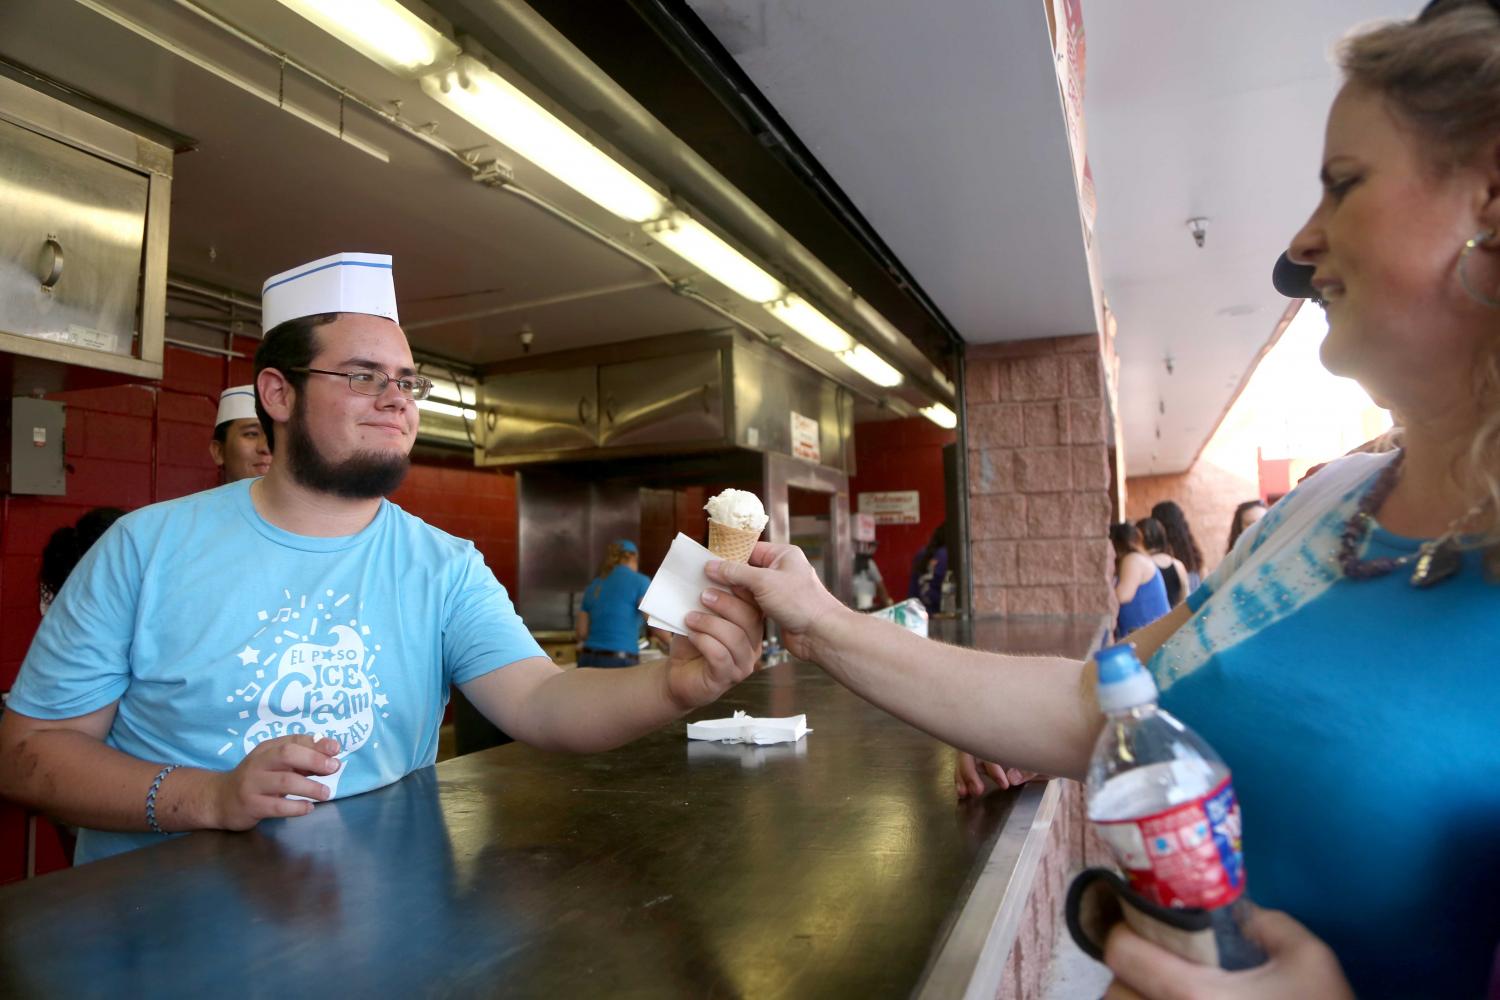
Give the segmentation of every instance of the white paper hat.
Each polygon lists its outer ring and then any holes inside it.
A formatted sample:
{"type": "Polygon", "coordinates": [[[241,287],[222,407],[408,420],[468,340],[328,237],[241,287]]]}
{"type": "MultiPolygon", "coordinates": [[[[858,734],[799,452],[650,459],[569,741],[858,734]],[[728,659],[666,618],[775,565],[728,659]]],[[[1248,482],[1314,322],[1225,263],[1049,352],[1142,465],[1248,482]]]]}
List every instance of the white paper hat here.
{"type": "Polygon", "coordinates": [[[215,427],[228,421],[257,418],[255,407],[255,389],[253,385],[243,385],[225,389],[220,396],[215,427]]]}
{"type": "Polygon", "coordinates": [[[347,312],[376,315],[399,323],[393,282],[392,259],[390,255],[358,253],[340,253],[307,263],[267,278],[262,290],[262,329],[267,332],[285,321],[326,313],[347,312]]]}

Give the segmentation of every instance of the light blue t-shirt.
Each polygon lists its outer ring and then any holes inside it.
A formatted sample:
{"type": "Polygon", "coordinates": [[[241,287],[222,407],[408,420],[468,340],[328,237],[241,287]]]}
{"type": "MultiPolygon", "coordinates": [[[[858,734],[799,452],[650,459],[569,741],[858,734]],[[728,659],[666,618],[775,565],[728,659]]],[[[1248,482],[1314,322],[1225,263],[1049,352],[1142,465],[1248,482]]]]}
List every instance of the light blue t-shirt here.
{"type": "MultiPolygon", "coordinates": [[[[1287,910],[1335,949],[1359,996],[1482,996],[1500,929],[1500,678],[1500,589],[1485,580],[1479,554],[1467,553],[1459,575],[1427,590],[1410,586],[1411,564],[1372,580],[1347,580],[1336,563],[1339,532],[1389,456],[1362,456],[1332,494],[1318,484],[1330,465],[1277,505],[1187,602],[1196,614],[1151,661],[1165,708],[1203,735],[1229,764],[1243,814],[1248,893],[1260,905],[1287,910]]],[[[1365,558],[1412,554],[1420,542],[1373,528],[1365,558]]]]}
{"type": "Polygon", "coordinates": [[[595,578],[585,590],[581,609],[590,615],[586,647],[598,650],[637,653],[643,616],[638,608],[650,584],[649,577],[622,564],[615,566],[605,578],[595,578]]]}
{"type": "MultiPolygon", "coordinates": [[[[11,692],[8,708],[39,719],[73,718],[119,702],[106,744],[142,760],[230,770],[261,740],[302,732],[339,741],[343,767],[325,780],[339,798],[382,787],[435,760],[438,732],[449,688],[521,659],[544,655],[516,614],[508,596],[471,543],[445,534],[385,500],[371,524],[353,536],[322,538],[293,535],[266,522],[254,509],[247,480],[136,511],[120,519],[81,560],[46,615],[11,692]]],[[[158,841],[159,835],[82,830],[75,860],[88,861],[158,841]]]]}

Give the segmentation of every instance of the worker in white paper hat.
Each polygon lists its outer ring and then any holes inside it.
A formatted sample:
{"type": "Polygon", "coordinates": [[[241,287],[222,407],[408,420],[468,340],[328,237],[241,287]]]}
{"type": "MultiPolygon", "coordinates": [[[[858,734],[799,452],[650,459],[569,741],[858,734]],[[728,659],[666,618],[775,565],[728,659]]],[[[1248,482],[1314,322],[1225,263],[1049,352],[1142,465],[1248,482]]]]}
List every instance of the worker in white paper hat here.
{"type": "Polygon", "coordinates": [[[253,384],[227,388],[221,393],[210,451],[214,463],[222,469],[225,483],[266,475],[272,459],[270,447],[255,410],[255,390],[253,384]]]}
{"type": "Polygon", "coordinates": [[[397,316],[390,257],[350,253],[324,258],[269,278],[263,290],[264,338],[255,357],[256,411],[276,456],[266,475],[135,511],[101,540],[58,598],[29,649],[0,722],[0,796],[66,814],[80,824],[75,864],[142,846],[162,832],[252,828],[263,818],[305,815],[315,802],[379,788],[433,762],[450,685],[507,735],[542,748],[589,752],[617,747],[713,700],[752,671],[759,657],[763,620],[751,604],[729,592],[713,592],[665,659],[614,671],[561,670],[542,652],[474,545],[429,526],[384,498],[405,474],[429,380],[419,374],[397,316]],[[58,729],[70,729],[87,739],[48,739],[58,729]],[[25,755],[30,768],[4,766],[25,755]]]}

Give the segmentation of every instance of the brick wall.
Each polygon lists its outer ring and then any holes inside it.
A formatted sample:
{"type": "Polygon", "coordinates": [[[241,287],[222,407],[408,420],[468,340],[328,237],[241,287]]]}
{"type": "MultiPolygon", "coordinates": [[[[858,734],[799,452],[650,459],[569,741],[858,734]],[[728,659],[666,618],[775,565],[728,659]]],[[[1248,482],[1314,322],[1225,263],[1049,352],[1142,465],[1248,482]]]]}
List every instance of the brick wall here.
{"type": "Polygon", "coordinates": [[[443,531],[473,541],[489,567],[514,598],[518,581],[518,534],[516,480],[514,475],[475,469],[469,454],[458,453],[442,456],[423,455],[416,459],[402,486],[388,497],[404,509],[443,531]]]}
{"type": "Polygon", "coordinates": [[[864,422],[854,426],[856,474],[850,481],[850,513],[858,511],[858,493],[915,490],[919,493],[919,523],[908,525],[877,525],[875,563],[894,600],[905,599],[913,561],[947,517],[943,469],[943,446],[956,442],[956,431],[944,429],[921,416],[896,420],[864,422]]]}
{"type": "Polygon", "coordinates": [[[983,345],[967,353],[966,400],[969,441],[969,486],[971,557],[976,612],[1010,614],[1093,614],[1111,611],[1112,551],[1106,537],[1111,514],[1109,450],[1106,442],[1107,408],[1102,360],[1098,337],[1086,335],[983,345]]]}

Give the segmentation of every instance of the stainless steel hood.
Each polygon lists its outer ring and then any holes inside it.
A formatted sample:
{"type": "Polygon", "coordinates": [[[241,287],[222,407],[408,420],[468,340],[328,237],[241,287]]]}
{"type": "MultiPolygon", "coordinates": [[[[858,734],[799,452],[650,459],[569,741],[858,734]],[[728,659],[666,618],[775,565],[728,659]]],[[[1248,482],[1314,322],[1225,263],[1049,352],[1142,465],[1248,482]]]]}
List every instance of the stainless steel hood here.
{"type": "Polygon", "coordinates": [[[698,454],[738,448],[796,458],[852,475],[854,394],[776,350],[736,329],[650,338],[580,351],[561,352],[493,365],[481,371],[474,461],[482,467],[698,454]]]}

